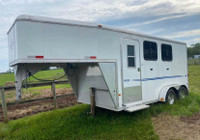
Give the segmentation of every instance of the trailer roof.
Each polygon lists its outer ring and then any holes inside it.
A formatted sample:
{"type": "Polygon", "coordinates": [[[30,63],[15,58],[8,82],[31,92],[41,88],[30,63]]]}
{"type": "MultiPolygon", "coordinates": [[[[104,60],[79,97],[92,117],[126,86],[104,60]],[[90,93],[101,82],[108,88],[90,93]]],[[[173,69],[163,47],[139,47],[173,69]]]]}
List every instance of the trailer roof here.
{"type": "Polygon", "coordinates": [[[17,21],[28,21],[37,22],[46,23],[57,24],[68,25],[84,27],[96,28],[108,30],[118,32],[130,34],[137,35],[143,37],[148,37],[154,39],[159,39],[159,40],[172,42],[186,45],[186,43],[185,42],[177,41],[169,39],[162,38],[153,36],[146,34],[136,32],[124,29],[122,29],[106,25],[97,24],[97,23],[79,21],[71,20],[56,18],[47,17],[41,16],[25,15],[21,15],[17,17],[11,27],[8,31],[8,34],[12,28],[17,21]]]}

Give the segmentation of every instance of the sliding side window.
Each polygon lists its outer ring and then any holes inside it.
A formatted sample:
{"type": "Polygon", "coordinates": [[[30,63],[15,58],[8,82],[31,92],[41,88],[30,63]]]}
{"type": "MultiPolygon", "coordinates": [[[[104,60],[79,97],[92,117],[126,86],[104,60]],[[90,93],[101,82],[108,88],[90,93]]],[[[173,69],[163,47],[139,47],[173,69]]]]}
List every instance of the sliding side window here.
{"type": "Polygon", "coordinates": [[[173,59],[172,54],[172,46],[167,44],[162,44],[161,46],[161,50],[162,60],[165,61],[172,61],[172,57],[173,59]]]}
{"type": "Polygon", "coordinates": [[[143,50],[144,56],[144,60],[151,61],[156,61],[158,56],[157,51],[157,44],[154,42],[148,41],[144,41],[143,44],[143,50]]]}

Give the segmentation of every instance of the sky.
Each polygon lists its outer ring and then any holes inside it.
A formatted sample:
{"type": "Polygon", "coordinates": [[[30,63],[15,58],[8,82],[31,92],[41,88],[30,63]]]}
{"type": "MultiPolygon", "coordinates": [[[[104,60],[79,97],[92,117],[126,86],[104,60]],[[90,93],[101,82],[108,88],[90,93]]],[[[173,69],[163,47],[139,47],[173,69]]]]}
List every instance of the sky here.
{"type": "Polygon", "coordinates": [[[27,14],[44,16],[60,18],[66,19],[86,21],[109,25],[120,28],[125,29],[132,30],[138,32],[152,35],[176,40],[186,42],[188,46],[195,43],[200,42],[200,0],[0,0],[0,72],[6,72],[9,68],[8,63],[8,51],[7,32],[10,27],[17,16],[23,14],[27,14]]]}

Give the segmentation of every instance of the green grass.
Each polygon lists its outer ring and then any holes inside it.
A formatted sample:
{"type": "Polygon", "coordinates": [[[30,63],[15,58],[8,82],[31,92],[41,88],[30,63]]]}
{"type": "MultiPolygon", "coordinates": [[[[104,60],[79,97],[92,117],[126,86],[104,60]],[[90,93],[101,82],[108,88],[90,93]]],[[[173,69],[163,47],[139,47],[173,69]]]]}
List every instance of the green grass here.
{"type": "Polygon", "coordinates": [[[93,118],[86,113],[90,111],[89,105],[77,105],[73,107],[52,111],[42,113],[10,122],[6,124],[0,124],[0,139],[64,139],[86,139],[90,140],[97,139],[110,139],[141,140],[150,139],[154,140],[159,139],[158,135],[154,131],[151,119],[152,116],[159,114],[162,112],[166,112],[172,115],[185,116],[189,116],[196,112],[200,111],[200,95],[193,93],[191,95],[184,99],[177,102],[172,106],[164,104],[156,104],[152,105],[149,109],[139,111],[131,113],[125,112],[115,112],[99,108],[97,108],[97,115],[93,118]]]}
{"type": "Polygon", "coordinates": [[[200,65],[191,65],[193,66],[189,66],[189,85],[190,91],[197,93],[199,93],[200,95],[200,81],[199,83],[200,79],[200,65]]]}
{"type": "Polygon", "coordinates": [[[151,121],[151,117],[148,114],[148,112],[141,111],[137,113],[118,112],[119,113],[106,110],[102,109],[97,110],[98,115],[94,118],[86,114],[89,110],[89,105],[78,105],[73,107],[54,111],[48,112],[43,113],[29,117],[24,118],[17,121],[11,121],[7,124],[2,124],[0,128],[0,138],[11,139],[70,139],[68,140],[75,139],[86,139],[90,140],[99,139],[124,139],[129,140],[138,139],[136,140],[145,139],[158,139],[158,136],[154,132],[151,121]]]}
{"type": "MultiPolygon", "coordinates": [[[[49,79],[49,80],[57,78],[63,76],[65,74],[63,69],[59,69],[55,70],[51,70],[41,71],[35,74],[34,76],[41,79],[49,79]]],[[[32,77],[28,79],[28,82],[38,82],[38,80],[37,80],[32,77]]],[[[66,79],[66,77],[65,77],[60,80],[65,79],[66,79]]]]}
{"type": "Polygon", "coordinates": [[[198,59],[189,59],[188,62],[189,65],[199,65],[200,64],[200,60],[198,59]]]}
{"type": "MultiPolygon", "coordinates": [[[[30,88],[30,87],[27,89],[25,89],[29,91],[30,90],[35,90],[48,89],[52,87],[50,86],[40,86],[42,87],[38,87],[30,88]]],[[[55,88],[69,88],[72,86],[69,84],[59,84],[55,86],[57,87],[55,88]]]]}
{"type": "Polygon", "coordinates": [[[12,73],[6,73],[4,74],[0,74],[0,86],[5,86],[6,82],[10,81],[14,81],[15,77],[14,79],[14,74],[12,73]]]}
{"type": "Polygon", "coordinates": [[[23,118],[18,120],[11,121],[6,124],[4,123],[0,124],[0,139],[65,139],[69,140],[74,139],[84,139],[88,140],[99,139],[132,140],[143,140],[150,139],[155,140],[160,138],[154,131],[151,118],[154,116],[164,112],[171,115],[184,116],[190,116],[195,113],[200,111],[200,96],[199,92],[200,86],[198,82],[200,74],[200,66],[190,66],[189,68],[190,78],[189,76],[191,90],[189,96],[182,100],[178,100],[174,105],[168,105],[161,103],[151,105],[151,107],[147,109],[131,113],[125,112],[115,112],[99,108],[97,108],[97,114],[94,118],[86,114],[90,109],[89,105],[82,104],[71,107],[42,113],[28,117],[23,118]]]}
{"type": "MultiPolygon", "coordinates": [[[[41,79],[47,79],[51,80],[55,78],[61,77],[64,73],[63,69],[59,69],[55,70],[49,70],[41,71],[35,74],[34,76],[41,79]]],[[[5,74],[0,74],[0,84],[1,86],[5,86],[6,82],[10,81],[14,82],[14,74],[12,73],[3,73],[5,74]]],[[[31,82],[29,83],[36,82],[40,82],[32,77],[31,77],[27,79],[27,82],[31,82]]],[[[60,80],[62,80],[66,79],[66,77],[65,77],[60,80]]]]}
{"type": "MultiPolygon", "coordinates": [[[[46,79],[51,80],[60,77],[64,75],[64,73],[63,69],[59,69],[55,70],[49,70],[41,71],[35,74],[34,76],[41,79],[46,79]]],[[[39,90],[45,89],[49,89],[52,87],[50,86],[42,86],[40,87],[36,87],[32,88],[30,87],[27,89],[23,89],[23,94],[27,94],[31,93],[32,97],[36,96],[43,93],[39,90]]],[[[0,86],[5,86],[7,81],[11,82],[14,82],[14,74],[12,73],[2,73],[4,74],[0,74],[0,86]]],[[[11,102],[14,102],[15,100],[15,91],[7,91],[6,94],[6,98],[9,99],[13,99],[9,101],[11,102]]],[[[70,84],[60,84],[56,85],[56,88],[69,88],[71,87],[70,84]]],[[[32,77],[31,77],[27,79],[27,82],[29,83],[42,82],[37,80],[32,77]]],[[[65,77],[60,80],[66,80],[67,78],[65,77]]],[[[24,97],[23,100],[25,99],[24,97]]],[[[30,98],[25,98],[28,99],[30,98]]],[[[0,101],[1,104],[1,100],[0,101]]],[[[1,96],[0,98],[1,99],[1,96]]]]}

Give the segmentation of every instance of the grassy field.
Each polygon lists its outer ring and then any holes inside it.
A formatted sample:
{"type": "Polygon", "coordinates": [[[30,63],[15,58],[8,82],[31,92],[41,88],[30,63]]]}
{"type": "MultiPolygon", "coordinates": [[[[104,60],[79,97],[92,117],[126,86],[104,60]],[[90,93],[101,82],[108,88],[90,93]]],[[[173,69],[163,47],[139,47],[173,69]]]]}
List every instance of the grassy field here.
{"type": "Polygon", "coordinates": [[[200,65],[191,65],[193,66],[189,66],[189,87],[191,92],[199,93],[200,95],[200,81],[199,83],[200,79],[200,65]]]}
{"type": "MultiPolygon", "coordinates": [[[[42,79],[48,79],[50,80],[55,78],[60,77],[63,75],[64,75],[64,73],[63,69],[58,69],[56,70],[51,70],[41,71],[35,74],[34,76],[39,78],[42,79]]],[[[4,74],[0,74],[0,84],[1,86],[5,86],[6,82],[10,81],[13,82],[14,82],[14,74],[12,73],[6,73],[4,74]]],[[[27,82],[31,82],[30,83],[34,82],[38,82],[38,80],[37,80],[32,77],[28,78],[27,82]]],[[[65,79],[66,79],[66,77],[65,77],[60,80],[65,79]]]]}
{"type": "Polygon", "coordinates": [[[6,74],[2,73],[4,74],[0,74],[0,86],[5,86],[6,82],[10,81],[14,82],[14,74],[12,73],[4,73],[6,74]]]}
{"type": "MultiPolygon", "coordinates": [[[[41,79],[46,79],[51,80],[60,77],[64,75],[64,73],[63,69],[59,69],[55,70],[49,70],[41,71],[35,74],[34,76],[41,79]]],[[[48,86],[42,86],[40,87],[36,87],[32,88],[30,87],[27,89],[23,89],[22,94],[23,95],[27,97],[26,95],[29,94],[31,94],[31,96],[27,98],[22,98],[22,100],[31,98],[40,94],[43,94],[41,93],[42,91],[40,90],[49,89],[52,87],[48,86]]],[[[0,74],[0,86],[5,86],[7,82],[14,82],[14,74],[12,73],[2,73],[4,74],[0,74]]],[[[6,93],[6,97],[9,101],[14,102],[15,102],[15,91],[7,91],[6,93]]],[[[55,86],[57,87],[55,88],[69,88],[71,87],[70,84],[60,84],[55,86]]],[[[27,79],[27,83],[42,82],[37,80],[32,77],[31,77],[27,79]]],[[[65,77],[64,77],[60,80],[64,80],[67,78],[65,77]]],[[[1,99],[1,96],[0,98],[1,99]]],[[[1,104],[1,101],[0,102],[1,104]]]]}
{"type": "Polygon", "coordinates": [[[196,112],[200,112],[200,84],[197,82],[200,78],[200,66],[196,65],[197,66],[190,66],[189,69],[190,95],[183,100],[179,100],[173,105],[167,105],[162,103],[156,104],[151,105],[151,107],[147,109],[131,113],[123,112],[115,112],[103,109],[97,108],[97,114],[95,118],[92,117],[86,114],[91,108],[87,105],[83,104],[68,108],[51,111],[42,113],[10,122],[6,124],[4,123],[0,124],[0,139],[66,139],[85,139],[89,140],[98,139],[103,139],[136,140],[143,140],[150,139],[154,140],[159,139],[159,136],[154,132],[154,128],[152,122],[152,117],[161,113],[164,112],[170,115],[183,116],[191,116],[196,112]]]}
{"type": "Polygon", "coordinates": [[[198,59],[189,59],[188,62],[189,65],[199,65],[200,64],[200,60],[198,59]]]}

